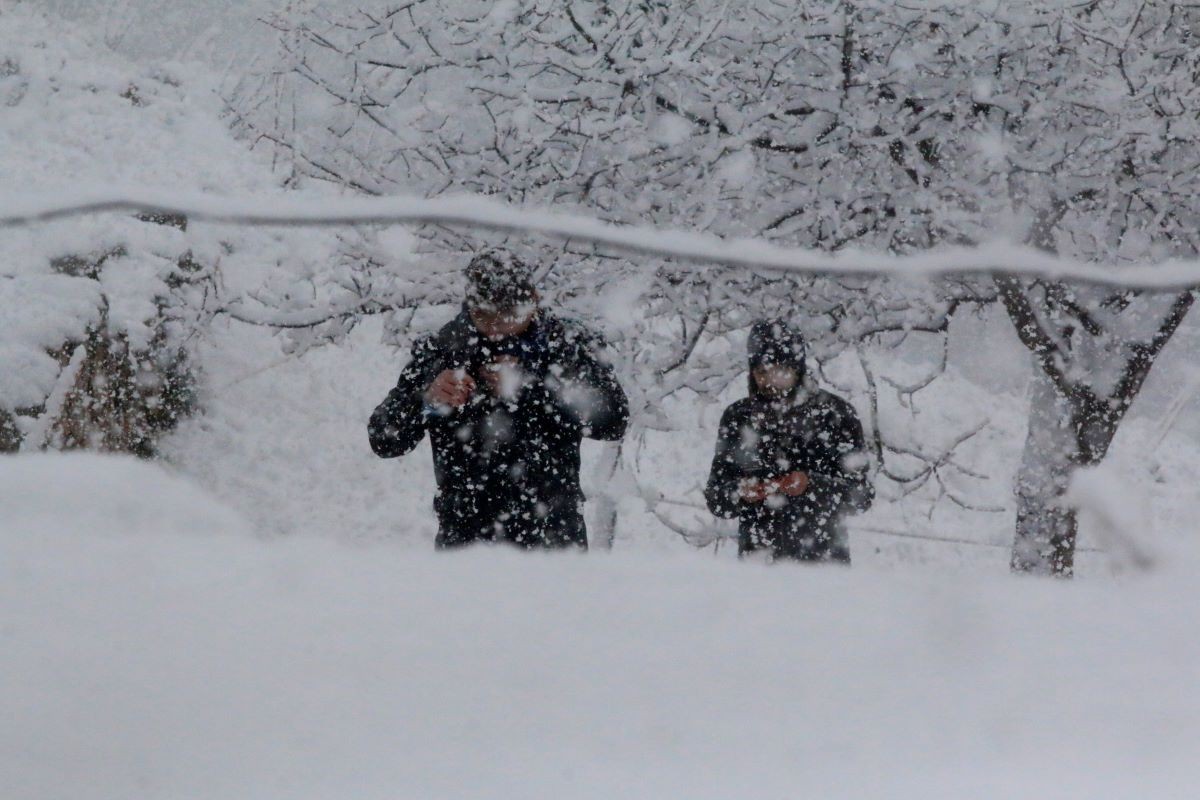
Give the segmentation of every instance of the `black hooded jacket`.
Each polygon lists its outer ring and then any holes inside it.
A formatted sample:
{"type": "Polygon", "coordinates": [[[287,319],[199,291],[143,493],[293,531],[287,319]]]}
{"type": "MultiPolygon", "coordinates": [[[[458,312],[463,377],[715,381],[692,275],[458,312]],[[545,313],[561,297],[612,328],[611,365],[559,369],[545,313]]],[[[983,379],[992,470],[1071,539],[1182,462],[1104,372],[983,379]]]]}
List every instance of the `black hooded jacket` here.
{"type": "Polygon", "coordinates": [[[542,311],[523,334],[495,343],[479,335],[465,310],[433,336],[418,342],[396,385],[370,417],[369,438],[375,454],[389,459],[412,451],[428,431],[431,441],[438,491],[434,504],[439,518],[438,546],[445,547],[485,540],[506,541],[526,546],[587,546],[586,533],[580,511],[579,454],[582,437],[614,441],[623,437],[628,417],[627,400],[610,366],[598,357],[604,343],[596,333],[542,311]],[[424,401],[425,390],[442,370],[460,368],[475,376],[479,388],[463,408],[451,410],[430,408],[424,401]],[[491,398],[478,378],[481,368],[499,355],[517,356],[528,379],[511,402],[491,398]]]}
{"type": "Polygon", "coordinates": [[[728,406],[721,419],[717,445],[705,494],[709,510],[719,517],[739,519],[739,553],[765,549],[777,557],[810,560],[850,561],[843,518],[868,509],[875,495],[866,470],[868,463],[861,424],[849,403],[815,386],[804,373],[803,341],[796,332],[773,322],[774,330],[765,330],[761,322],[750,335],[750,367],[767,362],[791,366],[800,373],[799,385],[789,397],[777,401],[763,396],[750,377],[750,396],[728,406]],[[747,479],[761,480],[781,477],[796,470],[809,475],[807,492],[793,498],[777,493],[759,504],[740,500],[740,483],[747,479]]]}

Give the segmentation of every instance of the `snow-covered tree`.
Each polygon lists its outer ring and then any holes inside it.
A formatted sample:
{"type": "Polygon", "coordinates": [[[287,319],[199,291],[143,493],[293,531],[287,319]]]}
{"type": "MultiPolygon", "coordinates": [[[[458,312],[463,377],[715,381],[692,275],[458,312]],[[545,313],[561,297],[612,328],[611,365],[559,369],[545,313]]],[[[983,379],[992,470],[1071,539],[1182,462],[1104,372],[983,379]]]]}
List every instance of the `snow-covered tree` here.
{"type": "MultiPolygon", "coordinates": [[[[366,6],[351,12],[318,4],[277,15],[269,21],[279,30],[279,54],[230,93],[232,118],[256,145],[269,145],[293,183],[327,181],[357,192],[474,192],[532,206],[581,209],[615,222],[643,222],[836,250],[850,245],[906,252],[957,237],[942,227],[925,118],[934,115],[879,81],[894,70],[880,52],[919,45],[920,31],[894,30],[882,21],[883,10],[836,2],[780,3],[530,2],[494,3],[431,2],[366,6]]],[[[630,260],[576,242],[561,246],[522,240],[512,243],[546,266],[547,294],[581,314],[612,319],[611,305],[637,306],[611,329],[634,385],[639,424],[658,428],[675,424],[654,413],[672,393],[694,392],[710,403],[745,369],[741,354],[719,344],[763,314],[798,319],[810,336],[818,364],[890,334],[943,333],[950,315],[964,303],[987,302],[993,293],[986,280],[907,285],[885,280],[837,280],[630,260]]],[[[399,278],[385,260],[374,261],[341,306],[392,312],[413,301],[446,302],[455,297],[443,275],[399,278]]],[[[432,228],[421,233],[428,266],[495,240],[486,234],[432,228]]],[[[875,437],[881,459],[936,461],[938,456],[875,437]]],[[[356,316],[339,313],[317,318],[324,330],[355,323],[356,316]]],[[[898,465],[884,473],[902,481],[929,476],[898,465]]],[[[359,264],[370,248],[359,242],[359,264]]]]}
{"type": "MultiPolygon", "coordinates": [[[[231,94],[233,118],[255,143],[270,144],[294,184],[312,178],[366,193],[469,191],[534,206],[582,209],[614,222],[642,222],[833,250],[851,247],[900,253],[1007,236],[1081,259],[1138,261],[1195,252],[1189,143],[1194,138],[1195,10],[1186,5],[1096,1],[1069,7],[1037,0],[983,7],[945,1],[907,7],[877,0],[697,2],[466,3],[428,0],[345,9],[298,3],[270,21],[279,31],[279,54],[231,94]]],[[[1017,566],[1069,572],[1074,515],[1058,503],[1074,466],[1099,460],[1153,361],[1190,306],[1191,292],[1169,297],[999,277],[912,285],[883,279],[850,281],[633,261],[578,244],[521,243],[546,266],[552,296],[595,315],[607,301],[639,297],[638,315],[618,327],[619,345],[637,382],[643,426],[670,425],[652,414],[664,397],[684,390],[714,399],[740,371],[737,353],[719,344],[762,313],[798,317],[814,343],[817,363],[915,331],[942,332],[961,306],[1000,300],[1034,359],[1038,386],[1019,491],[1017,566]]],[[[329,336],[358,318],[344,309],[387,311],[454,296],[446,279],[398,279],[386,261],[363,258],[371,232],[359,232],[360,275],[335,314],[317,318],[329,336]]],[[[935,464],[954,463],[875,430],[882,473],[901,483],[928,479],[935,464]]],[[[420,238],[432,262],[492,240],[486,235],[430,228],[420,238]]],[[[878,399],[878,386],[866,359],[867,398],[878,399]]]]}
{"type": "MultiPolygon", "coordinates": [[[[1068,7],[1030,3],[994,13],[987,24],[1003,26],[1007,35],[980,60],[991,66],[980,124],[999,149],[991,167],[990,185],[1002,187],[1014,214],[1025,218],[1028,242],[1074,259],[1134,264],[1200,254],[1200,180],[1195,149],[1200,68],[1200,12],[1194,4],[1095,2],[1068,7]]],[[[1075,511],[1063,502],[1074,468],[1099,463],[1155,362],[1194,303],[1194,290],[1164,293],[997,276],[996,285],[1004,307],[1034,363],[1033,404],[1023,462],[1017,481],[1018,513],[1013,568],[1068,575],[1072,572],[1076,532],[1075,511]]]]}

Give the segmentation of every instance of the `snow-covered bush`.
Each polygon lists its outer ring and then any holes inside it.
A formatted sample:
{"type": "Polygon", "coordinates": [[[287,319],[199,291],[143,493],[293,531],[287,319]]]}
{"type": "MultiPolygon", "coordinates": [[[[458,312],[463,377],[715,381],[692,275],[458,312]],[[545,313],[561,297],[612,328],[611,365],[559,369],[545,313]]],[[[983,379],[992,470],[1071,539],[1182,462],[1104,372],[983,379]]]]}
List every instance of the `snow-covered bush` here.
{"type": "MultiPolygon", "coordinates": [[[[302,278],[307,264],[331,254],[333,238],[325,234],[220,228],[190,224],[186,218],[157,215],[95,215],[0,231],[0,311],[0,449],[93,448],[151,454],[155,438],[194,406],[197,378],[190,354],[215,314],[237,313],[240,293],[262,283],[265,275],[289,267],[302,278]]],[[[256,163],[221,123],[213,87],[182,68],[167,66],[149,70],[129,64],[61,21],[42,16],[26,5],[0,7],[0,102],[4,107],[4,125],[0,127],[0,184],[8,189],[62,191],[126,183],[223,191],[264,189],[275,183],[267,166],[256,163]]]]}

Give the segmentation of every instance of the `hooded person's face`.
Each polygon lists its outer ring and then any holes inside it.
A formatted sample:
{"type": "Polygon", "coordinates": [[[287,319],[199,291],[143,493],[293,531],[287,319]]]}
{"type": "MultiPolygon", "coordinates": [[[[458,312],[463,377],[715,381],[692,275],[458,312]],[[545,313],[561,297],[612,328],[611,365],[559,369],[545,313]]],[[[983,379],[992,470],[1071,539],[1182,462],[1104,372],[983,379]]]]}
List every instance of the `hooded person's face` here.
{"type": "Polygon", "coordinates": [[[799,379],[799,373],[794,367],[777,364],[765,363],[753,368],[752,376],[758,389],[764,396],[774,399],[786,397],[797,386],[799,379]]]}
{"type": "Polygon", "coordinates": [[[469,316],[476,329],[486,338],[492,341],[498,341],[513,336],[518,336],[528,329],[536,313],[536,304],[532,303],[505,309],[493,310],[474,307],[469,308],[469,316]]]}

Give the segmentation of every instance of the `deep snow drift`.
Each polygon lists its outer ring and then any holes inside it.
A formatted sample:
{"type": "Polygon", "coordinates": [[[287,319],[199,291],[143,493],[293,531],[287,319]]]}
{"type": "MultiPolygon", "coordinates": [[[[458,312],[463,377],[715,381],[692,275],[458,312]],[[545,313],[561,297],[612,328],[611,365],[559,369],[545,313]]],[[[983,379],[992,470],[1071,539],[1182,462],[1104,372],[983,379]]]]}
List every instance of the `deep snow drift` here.
{"type": "Polygon", "coordinates": [[[699,556],[531,556],[498,549],[437,556],[382,544],[355,546],[305,537],[267,542],[240,535],[237,517],[158,467],[115,458],[42,456],[0,459],[0,506],[7,512],[0,539],[0,795],[15,800],[52,797],[511,797],[1180,798],[1193,796],[1200,769],[1200,637],[1193,609],[1200,600],[1187,564],[1136,581],[1064,583],[1039,580],[730,564],[699,556]]]}

